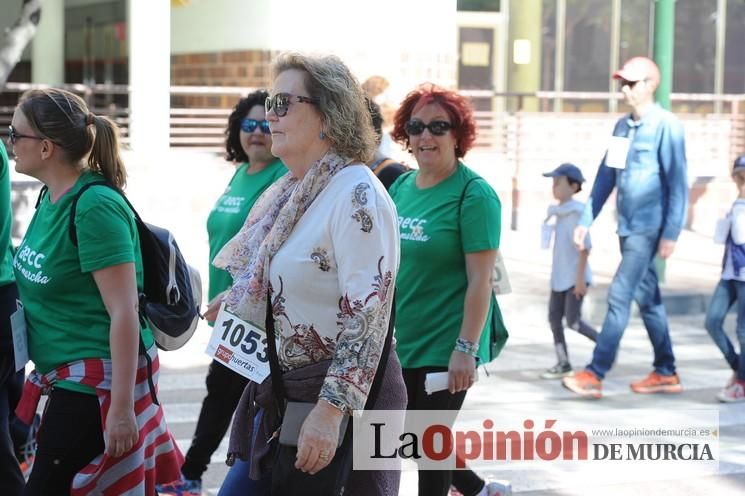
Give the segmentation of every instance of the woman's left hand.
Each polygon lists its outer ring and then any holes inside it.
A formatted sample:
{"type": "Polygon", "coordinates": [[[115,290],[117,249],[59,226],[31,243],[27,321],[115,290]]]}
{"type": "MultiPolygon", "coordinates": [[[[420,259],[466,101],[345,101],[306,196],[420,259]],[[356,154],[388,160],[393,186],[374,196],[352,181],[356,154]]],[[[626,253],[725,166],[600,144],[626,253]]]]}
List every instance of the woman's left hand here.
{"type": "Polygon", "coordinates": [[[448,368],[448,389],[451,394],[466,390],[471,387],[475,380],[476,360],[474,356],[458,351],[453,351],[450,360],[448,368]]]}
{"type": "Polygon", "coordinates": [[[117,457],[121,456],[131,449],[136,444],[139,439],[139,433],[133,408],[121,409],[111,407],[107,415],[106,422],[105,437],[106,453],[113,457],[117,457]]]}
{"type": "Polygon", "coordinates": [[[338,443],[340,424],[344,414],[339,410],[323,400],[319,400],[303,423],[299,434],[297,456],[295,468],[313,475],[328,465],[333,458],[338,443]]]}

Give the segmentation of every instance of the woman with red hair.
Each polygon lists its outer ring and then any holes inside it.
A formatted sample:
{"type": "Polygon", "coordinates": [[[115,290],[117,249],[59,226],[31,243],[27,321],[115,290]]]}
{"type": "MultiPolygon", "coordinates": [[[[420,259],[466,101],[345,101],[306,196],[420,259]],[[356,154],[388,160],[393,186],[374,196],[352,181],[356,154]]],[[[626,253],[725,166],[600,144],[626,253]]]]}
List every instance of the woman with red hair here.
{"type": "MultiPolygon", "coordinates": [[[[409,410],[452,410],[454,420],[476,375],[476,366],[489,360],[489,330],[493,317],[499,326],[503,326],[501,314],[492,290],[490,279],[499,247],[501,208],[499,199],[490,185],[460,161],[475,142],[476,126],[470,102],[458,93],[427,84],[408,94],[394,117],[393,139],[406,146],[415,158],[420,169],[401,175],[389,190],[397,208],[401,242],[401,262],[397,281],[396,322],[397,349],[407,390],[409,410]],[[425,390],[425,375],[434,372],[448,372],[448,389],[428,395],[425,390]]],[[[452,483],[464,496],[510,494],[510,484],[495,481],[487,484],[471,470],[419,472],[419,495],[446,496],[452,483]]]]}

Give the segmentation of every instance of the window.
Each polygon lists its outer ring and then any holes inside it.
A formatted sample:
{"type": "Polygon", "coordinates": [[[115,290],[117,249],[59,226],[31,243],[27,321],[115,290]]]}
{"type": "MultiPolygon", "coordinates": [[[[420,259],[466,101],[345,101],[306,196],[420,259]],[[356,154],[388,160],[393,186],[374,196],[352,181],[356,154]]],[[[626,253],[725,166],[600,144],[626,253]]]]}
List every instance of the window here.
{"type": "Polygon", "coordinates": [[[500,0],[457,0],[457,11],[472,11],[495,12],[500,12],[500,0]]]}
{"type": "Polygon", "coordinates": [[[636,56],[651,56],[650,35],[652,28],[653,19],[651,13],[652,5],[649,0],[622,0],[620,35],[619,60],[615,62],[619,68],[627,60],[636,56]]]}
{"type": "MultiPolygon", "coordinates": [[[[716,34],[717,0],[677,0],[676,4],[673,91],[680,93],[714,93],[716,34]]],[[[743,29],[741,23],[738,28],[743,29]]]]}
{"type": "Polygon", "coordinates": [[[727,6],[724,77],[724,93],[739,94],[745,93],[745,49],[745,31],[742,26],[745,26],[745,0],[729,0],[727,6]]]}
{"type": "Polygon", "coordinates": [[[566,57],[564,85],[564,89],[568,91],[608,91],[611,76],[609,72],[611,4],[608,0],[567,0],[566,23],[566,57]]]}

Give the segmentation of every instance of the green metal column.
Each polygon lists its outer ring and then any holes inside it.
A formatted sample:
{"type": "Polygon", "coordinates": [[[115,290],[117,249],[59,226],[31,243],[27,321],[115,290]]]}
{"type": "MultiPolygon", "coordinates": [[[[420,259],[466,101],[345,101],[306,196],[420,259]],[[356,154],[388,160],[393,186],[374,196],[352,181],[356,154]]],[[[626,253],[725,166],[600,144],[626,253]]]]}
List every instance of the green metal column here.
{"type": "MultiPolygon", "coordinates": [[[[672,89],[673,65],[673,57],[675,37],[675,0],[656,0],[655,5],[654,59],[660,71],[660,83],[656,92],[656,99],[663,108],[671,110],[670,94],[672,89]]],[[[666,261],[659,257],[654,258],[659,279],[661,283],[665,282],[666,261]]]]}
{"type": "Polygon", "coordinates": [[[673,57],[675,37],[675,0],[656,0],[655,5],[654,57],[654,59],[660,70],[661,78],[659,86],[656,92],[656,99],[663,108],[670,109],[670,94],[672,90],[673,62],[673,57]]]}
{"type": "MultiPolygon", "coordinates": [[[[542,0],[512,0],[509,6],[509,49],[510,57],[507,62],[508,72],[508,88],[510,92],[535,92],[540,90],[541,64],[542,18],[542,0]],[[514,40],[527,40],[530,56],[528,63],[520,64],[514,63],[514,40]]],[[[532,111],[538,111],[538,101],[534,98],[528,98],[521,110],[532,111]]]]}

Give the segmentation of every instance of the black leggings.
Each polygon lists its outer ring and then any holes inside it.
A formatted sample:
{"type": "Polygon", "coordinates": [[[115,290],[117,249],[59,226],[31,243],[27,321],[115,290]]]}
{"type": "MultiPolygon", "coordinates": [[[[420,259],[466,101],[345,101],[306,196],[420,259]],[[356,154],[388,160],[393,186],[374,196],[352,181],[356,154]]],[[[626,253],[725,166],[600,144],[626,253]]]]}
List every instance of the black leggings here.
{"type": "Polygon", "coordinates": [[[98,399],[95,395],[75,392],[55,387],[50,394],[38,435],[38,447],[32,471],[24,492],[24,496],[65,496],[69,495],[73,477],[93,459],[104,451],[105,447],[98,399]]]}
{"type": "MultiPolygon", "coordinates": [[[[422,368],[403,368],[403,374],[404,382],[406,386],[408,399],[407,410],[460,410],[465,398],[467,391],[451,394],[446,390],[429,395],[425,392],[424,384],[426,373],[448,371],[447,367],[424,367],[422,368]]],[[[484,481],[470,469],[465,470],[423,471],[418,471],[419,489],[418,495],[423,496],[447,496],[451,485],[455,486],[464,496],[473,496],[479,493],[484,486],[484,481]]]]}
{"type": "Polygon", "coordinates": [[[0,487],[3,495],[12,496],[20,495],[23,489],[24,480],[14,452],[9,431],[9,423],[13,416],[12,412],[16,403],[11,390],[16,379],[15,364],[10,316],[16,311],[16,300],[18,296],[16,285],[11,283],[0,287],[0,487]]]}
{"type": "Polygon", "coordinates": [[[203,401],[193,439],[181,469],[184,479],[201,479],[208,466],[212,455],[216,451],[228,428],[234,412],[247,383],[247,379],[214,360],[210,365],[206,380],[207,394],[203,401]]]}

